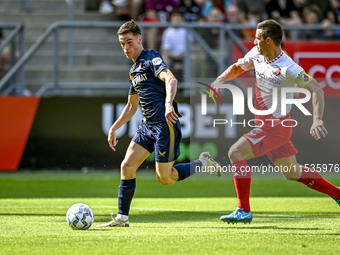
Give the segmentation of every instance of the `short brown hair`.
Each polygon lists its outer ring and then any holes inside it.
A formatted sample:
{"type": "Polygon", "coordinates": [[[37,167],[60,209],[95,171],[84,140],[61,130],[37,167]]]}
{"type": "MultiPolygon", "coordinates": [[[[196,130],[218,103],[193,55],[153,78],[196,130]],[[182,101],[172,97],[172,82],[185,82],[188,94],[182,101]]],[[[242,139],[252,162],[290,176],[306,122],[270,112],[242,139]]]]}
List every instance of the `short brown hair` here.
{"type": "Polygon", "coordinates": [[[258,22],[257,29],[261,29],[262,31],[261,35],[263,39],[265,39],[269,37],[273,40],[274,44],[277,46],[281,45],[283,36],[283,30],[280,24],[274,20],[266,20],[259,23],[258,22]]]}
{"type": "Polygon", "coordinates": [[[131,32],[134,36],[139,35],[141,35],[141,28],[138,24],[134,22],[134,19],[123,24],[119,29],[117,33],[119,35],[121,35],[126,34],[131,32]]]}

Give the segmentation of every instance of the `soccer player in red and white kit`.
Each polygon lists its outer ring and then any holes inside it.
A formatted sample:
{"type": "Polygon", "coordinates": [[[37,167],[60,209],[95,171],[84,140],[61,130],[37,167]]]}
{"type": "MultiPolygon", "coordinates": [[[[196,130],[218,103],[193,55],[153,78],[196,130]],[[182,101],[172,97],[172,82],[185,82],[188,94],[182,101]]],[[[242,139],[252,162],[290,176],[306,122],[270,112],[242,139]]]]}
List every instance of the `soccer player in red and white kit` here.
{"type": "MultiPolygon", "coordinates": [[[[304,70],[282,51],[281,46],[283,31],[281,26],[275,20],[266,20],[258,24],[254,42],[255,46],[242,58],[228,68],[212,83],[212,87],[233,79],[244,72],[253,69],[255,70],[256,78],[254,102],[255,110],[267,110],[272,108],[273,88],[277,88],[278,98],[277,108],[272,114],[263,116],[257,115],[255,117],[261,127],[257,127],[242,136],[229,150],[228,155],[234,170],[234,182],[239,201],[237,208],[232,214],[221,216],[221,220],[234,223],[241,222],[250,223],[252,219],[252,214],[250,209],[249,198],[251,179],[251,171],[245,171],[248,165],[246,161],[266,154],[274,165],[282,168],[287,166],[290,172],[282,172],[286,179],[301,182],[310,188],[326,194],[335,200],[340,206],[340,193],[339,188],[326,181],[320,174],[312,169],[297,163],[295,156],[298,152],[291,140],[292,128],[293,124],[289,125],[291,105],[287,104],[286,115],[281,115],[281,87],[296,87],[297,85],[310,91],[312,95],[313,115],[313,123],[309,133],[317,140],[328,135],[322,119],[324,110],[324,96],[323,91],[317,81],[307,74],[304,70]],[[281,125],[284,120],[285,126],[281,125]]],[[[295,93],[287,94],[287,98],[293,99],[295,93]]],[[[216,88],[218,93],[222,89],[216,88]]]]}

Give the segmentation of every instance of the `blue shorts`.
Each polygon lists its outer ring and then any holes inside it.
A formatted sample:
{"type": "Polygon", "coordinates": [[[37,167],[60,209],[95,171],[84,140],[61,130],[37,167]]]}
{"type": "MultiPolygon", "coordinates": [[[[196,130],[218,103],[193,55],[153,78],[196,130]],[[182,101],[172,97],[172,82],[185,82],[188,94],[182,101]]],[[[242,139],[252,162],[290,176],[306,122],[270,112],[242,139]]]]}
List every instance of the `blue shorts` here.
{"type": "Polygon", "coordinates": [[[151,153],[155,150],[155,156],[156,162],[170,162],[174,161],[179,157],[180,153],[180,143],[182,135],[181,132],[180,122],[178,120],[173,126],[169,126],[167,122],[163,122],[152,124],[145,123],[142,121],[138,128],[136,133],[132,140],[147,150],[151,153]]]}

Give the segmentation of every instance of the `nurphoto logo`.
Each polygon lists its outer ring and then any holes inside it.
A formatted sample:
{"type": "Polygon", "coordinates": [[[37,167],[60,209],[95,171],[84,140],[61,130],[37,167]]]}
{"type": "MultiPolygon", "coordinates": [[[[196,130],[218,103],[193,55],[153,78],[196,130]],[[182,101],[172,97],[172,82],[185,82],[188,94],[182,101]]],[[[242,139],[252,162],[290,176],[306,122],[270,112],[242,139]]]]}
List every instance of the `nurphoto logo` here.
{"type": "MultiPolygon", "coordinates": [[[[278,88],[274,87],[272,91],[272,101],[270,109],[260,110],[254,108],[253,101],[253,90],[250,86],[247,90],[247,105],[250,112],[259,116],[264,116],[272,114],[277,110],[279,103],[279,98],[281,103],[281,116],[287,116],[287,106],[294,105],[305,115],[308,116],[312,115],[302,104],[309,102],[311,98],[311,94],[310,91],[304,88],[286,87],[278,88]],[[295,93],[305,94],[305,97],[301,98],[292,98],[295,93]]],[[[227,84],[219,84],[213,87],[204,83],[198,82],[198,83],[203,85],[210,89],[210,92],[207,89],[197,88],[207,93],[201,93],[201,115],[207,115],[207,95],[209,95],[213,100],[217,107],[217,104],[214,95],[215,93],[222,106],[222,101],[216,90],[220,88],[227,89],[231,92],[233,100],[232,106],[233,108],[233,115],[244,115],[245,111],[244,107],[245,103],[245,97],[242,90],[235,85],[227,84]]],[[[271,119],[262,120],[258,119],[248,120],[247,123],[249,127],[262,127],[265,121],[271,122],[272,126],[276,125],[277,121],[281,121],[281,125],[285,127],[295,127],[298,123],[295,119],[285,120],[275,119],[271,118],[271,119]],[[256,122],[256,125],[251,124],[256,122]]],[[[227,123],[246,126],[246,122],[245,118],[242,122],[236,122],[232,123],[232,120],[222,119],[213,119],[213,126],[221,124],[227,124],[227,123]]]]}

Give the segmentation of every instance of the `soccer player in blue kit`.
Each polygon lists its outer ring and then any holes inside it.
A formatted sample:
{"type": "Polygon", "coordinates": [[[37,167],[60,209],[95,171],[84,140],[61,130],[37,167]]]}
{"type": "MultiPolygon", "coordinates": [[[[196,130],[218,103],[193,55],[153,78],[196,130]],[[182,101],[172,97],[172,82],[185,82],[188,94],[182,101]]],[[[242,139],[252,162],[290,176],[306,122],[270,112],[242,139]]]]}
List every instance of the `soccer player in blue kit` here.
{"type": "Polygon", "coordinates": [[[181,129],[179,119],[180,115],[178,111],[177,103],[174,99],[177,91],[177,80],[164,62],[160,54],[154,50],[144,50],[142,44],[141,27],[132,20],[122,25],[117,32],[121,46],[127,58],[132,59],[134,63],[130,71],[130,91],[127,103],[120,116],[110,128],[108,136],[108,141],[111,148],[115,151],[118,141],[116,138],[116,130],[130,120],[136,112],[140,101],[143,114],[143,120],[140,125],[128,148],[124,159],[121,165],[121,182],[119,187],[118,202],[118,213],[115,218],[111,212],[112,221],[96,226],[99,227],[129,227],[129,212],[136,185],[136,172],[139,167],[150,154],[155,150],[156,166],[155,164],[157,181],[163,185],[169,185],[182,180],[188,177],[194,173],[197,166],[201,167],[205,167],[218,176],[222,175],[221,166],[210,156],[208,152],[202,152],[198,160],[193,161],[189,163],[178,164],[174,166],[174,162],[180,154],[181,129]]]}

